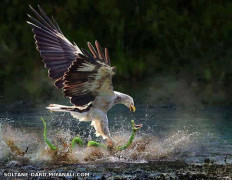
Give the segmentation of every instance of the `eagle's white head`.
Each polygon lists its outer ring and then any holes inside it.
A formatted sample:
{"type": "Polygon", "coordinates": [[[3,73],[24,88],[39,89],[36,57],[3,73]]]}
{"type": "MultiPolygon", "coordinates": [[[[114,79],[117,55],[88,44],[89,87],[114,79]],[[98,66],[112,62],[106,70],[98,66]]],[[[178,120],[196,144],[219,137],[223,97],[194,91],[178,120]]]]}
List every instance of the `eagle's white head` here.
{"type": "Polygon", "coordinates": [[[128,95],[118,92],[115,91],[115,94],[116,92],[118,98],[119,98],[117,103],[123,104],[129,108],[131,112],[132,111],[135,112],[136,110],[135,106],[134,105],[134,101],[132,97],[128,95]]]}
{"type": "Polygon", "coordinates": [[[128,98],[127,96],[125,104],[130,110],[131,111],[135,112],[136,110],[135,106],[134,105],[134,101],[132,97],[128,95],[127,94],[128,98]]]}

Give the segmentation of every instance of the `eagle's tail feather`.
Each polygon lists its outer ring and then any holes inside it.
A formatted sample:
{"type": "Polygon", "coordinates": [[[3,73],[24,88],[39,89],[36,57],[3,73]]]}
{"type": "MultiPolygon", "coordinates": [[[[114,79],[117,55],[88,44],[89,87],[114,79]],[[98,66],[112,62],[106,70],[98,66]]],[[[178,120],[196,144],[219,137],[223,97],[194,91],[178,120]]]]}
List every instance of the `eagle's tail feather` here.
{"type": "Polygon", "coordinates": [[[75,107],[73,106],[67,106],[56,104],[51,104],[47,107],[46,108],[52,111],[61,112],[69,112],[75,109],[75,107]]]}
{"type": "Polygon", "coordinates": [[[88,111],[89,111],[92,106],[93,105],[90,105],[82,109],[77,108],[79,107],[73,106],[67,106],[56,104],[51,104],[47,107],[45,107],[51,111],[60,112],[67,112],[71,113],[71,115],[75,118],[80,120],[78,121],[90,121],[90,120],[87,116],[88,111]]]}

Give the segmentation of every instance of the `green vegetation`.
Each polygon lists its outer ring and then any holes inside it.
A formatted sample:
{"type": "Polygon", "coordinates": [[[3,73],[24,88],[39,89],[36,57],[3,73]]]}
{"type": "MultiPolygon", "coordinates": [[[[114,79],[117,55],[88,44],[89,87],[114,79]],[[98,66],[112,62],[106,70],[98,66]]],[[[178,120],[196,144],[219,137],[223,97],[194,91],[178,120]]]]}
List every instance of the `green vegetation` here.
{"type": "Polygon", "coordinates": [[[87,145],[87,147],[96,147],[103,148],[107,148],[107,146],[103,144],[93,141],[89,141],[87,145]]]}
{"type": "Polygon", "coordinates": [[[129,1],[103,0],[99,1],[85,0],[71,0],[51,2],[43,0],[37,1],[3,0],[0,3],[0,16],[0,95],[6,104],[20,100],[32,103],[39,103],[52,100],[63,99],[62,94],[53,87],[52,81],[47,78],[47,72],[35,47],[31,26],[26,25],[27,13],[32,14],[28,8],[29,2],[34,8],[39,3],[49,16],[53,15],[56,19],[66,37],[71,41],[75,41],[78,46],[87,48],[86,41],[92,42],[96,39],[105,47],[109,48],[112,64],[117,67],[118,73],[114,80],[116,90],[138,96],[147,92],[148,99],[141,98],[141,101],[153,104],[159,102],[171,102],[178,103],[178,94],[184,95],[183,103],[195,101],[206,104],[217,104],[232,103],[232,98],[230,94],[232,90],[232,2],[224,0],[220,1],[212,0],[186,1],[180,0],[174,1],[164,0],[160,1],[156,0],[139,0],[129,1]],[[156,98],[149,98],[155,94],[156,98]]]}
{"type": "Polygon", "coordinates": [[[44,127],[44,131],[43,136],[44,136],[44,140],[49,147],[50,148],[55,151],[57,150],[57,147],[50,142],[47,138],[47,129],[45,120],[41,117],[41,119],[43,123],[44,127]]]}
{"type": "Polygon", "coordinates": [[[79,137],[74,137],[71,143],[71,148],[74,148],[77,143],[80,147],[83,147],[84,144],[82,139],[79,137]]]}
{"type": "MultiPolygon", "coordinates": [[[[139,129],[143,126],[141,125],[140,125],[136,127],[134,122],[132,119],[131,123],[132,127],[132,133],[128,141],[125,145],[116,147],[116,150],[120,151],[123,150],[127,149],[133,142],[134,139],[137,131],[139,129]]],[[[51,150],[57,151],[58,149],[57,147],[50,142],[47,138],[47,131],[46,124],[45,120],[41,117],[41,119],[43,122],[44,127],[44,131],[43,136],[44,136],[44,140],[51,150]]],[[[77,143],[80,147],[83,147],[84,144],[82,139],[79,137],[74,137],[71,143],[71,148],[74,148],[77,143]]],[[[89,141],[87,145],[87,147],[95,147],[104,148],[108,148],[107,145],[102,144],[94,141],[89,141]]]]}
{"type": "Polygon", "coordinates": [[[142,126],[136,127],[134,121],[133,120],[131,121],[132,127],[132,133],[128,141],[125,145],[117,147],[116,149],[119,150],[125,150],[126,149],[132,144],[135,137],[137,130],[142,126]]]}

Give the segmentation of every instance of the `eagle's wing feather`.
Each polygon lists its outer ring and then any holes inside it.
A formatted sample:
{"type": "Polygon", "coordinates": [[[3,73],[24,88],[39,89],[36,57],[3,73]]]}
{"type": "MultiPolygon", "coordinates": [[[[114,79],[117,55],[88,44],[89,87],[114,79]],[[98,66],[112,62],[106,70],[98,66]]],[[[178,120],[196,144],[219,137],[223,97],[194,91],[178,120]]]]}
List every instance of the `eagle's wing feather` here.
{"type": "Polygon", "coordinates": [[[64,76],[64,88],[63,86],[65,96],[71,97],[71,102],[77,106],[82,106],[92,102],[95,98],[97,96],[104,94],[104,96],[112,96],[114,95],[112,83],[112,77],[114,74],[114,69],[105,63],[105,57],[102,59],[96,59],[93,57],[103,57],[102,54],[100,55],[97,53],[92,55],[85,50],[82,50],[83,55],[79,53],[79,56],[72,64],[68,71],[64,76]]]}
{"type": "Polygon", "coordinates": [[[49,19],[46,13],[39,7],[40,14],[30,6],[31,9],[38,19],[36,19],[28,15],[32,22],[26,22],[32,26],[34,34],[34,37],[36,41],[37,49],[39,51],[45,65],[49,70],[49,77],[55,80],[55,85],[59,88],[63,88],[64,95],[71,98],[71,102],[77,106],[84,106],[88,107],[95,98],[103,93],[106,96],[113,96],[112,77],[115,68],[110,67],[110,59],[109,54],[106,48],[104,53],[99,43],[95,40],[96,50],[91,43],[88,43],[88,46],[91,53],[83,49],[79,49],[79,48],[76,44],[72,44],[63,34],[55,20],[53,18],[53,22],[49,19]]]}
{"type": "Polygon", "coordinates": [[[45,65],[49,70],[49,77],[56,80],[55,85],[59,88],[63,88],[63,75],[68,69],[72,63],[78,56],[81,52],[77,45],[71,43],[63,34],[53,17],[53,22],[51,21],[43,10],[39,7],[41,15],[35,10],[30,6],[31,9],[36,16],[37,20],[29,15],[28,16],[33,23],[27,22],[29,24],[33,27],[34,37],[36,41],[37,50],[39,51],[45,65]]]}

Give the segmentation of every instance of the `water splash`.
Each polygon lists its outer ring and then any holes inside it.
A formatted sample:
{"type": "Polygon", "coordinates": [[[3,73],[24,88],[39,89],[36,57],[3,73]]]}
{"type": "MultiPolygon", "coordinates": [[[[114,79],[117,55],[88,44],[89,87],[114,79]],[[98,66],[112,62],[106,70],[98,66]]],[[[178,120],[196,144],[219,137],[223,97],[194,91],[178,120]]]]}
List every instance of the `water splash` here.
{"type": "MultiPolygon", "coordinates": [[[[26,129],[14,128],[9,125],[3,124],[0,133],[0,159],[7,159],[9,161],[21,159],[27,159],[27,161],[63,163],[75,163],[110,162],[144,162],[158,160],[174,160],[180,158],[185,152],[190,150],[193,145],[193,139],[194,133],[190,134],[188,132],[180,131],[171,134],[167,137],[163,139],[153,135],[139,136],[136,137],[133,143],[128,149],[121,151],[109,151],[103,148],[81,147],[76,146],[73,150],[70,150],[70,144],[73,137],[70,131],[58,130],[48,130],[48,138],[53,141],[54,144],[59,147],[59,151],[55,152],[49,149],[43,140],[42,129],[37,131],[29,128],[26,129]]],[[[113,139],[117,142],[116,146],[124,145],[130,136],[129,131],[113,136],[113,139]]]]}

